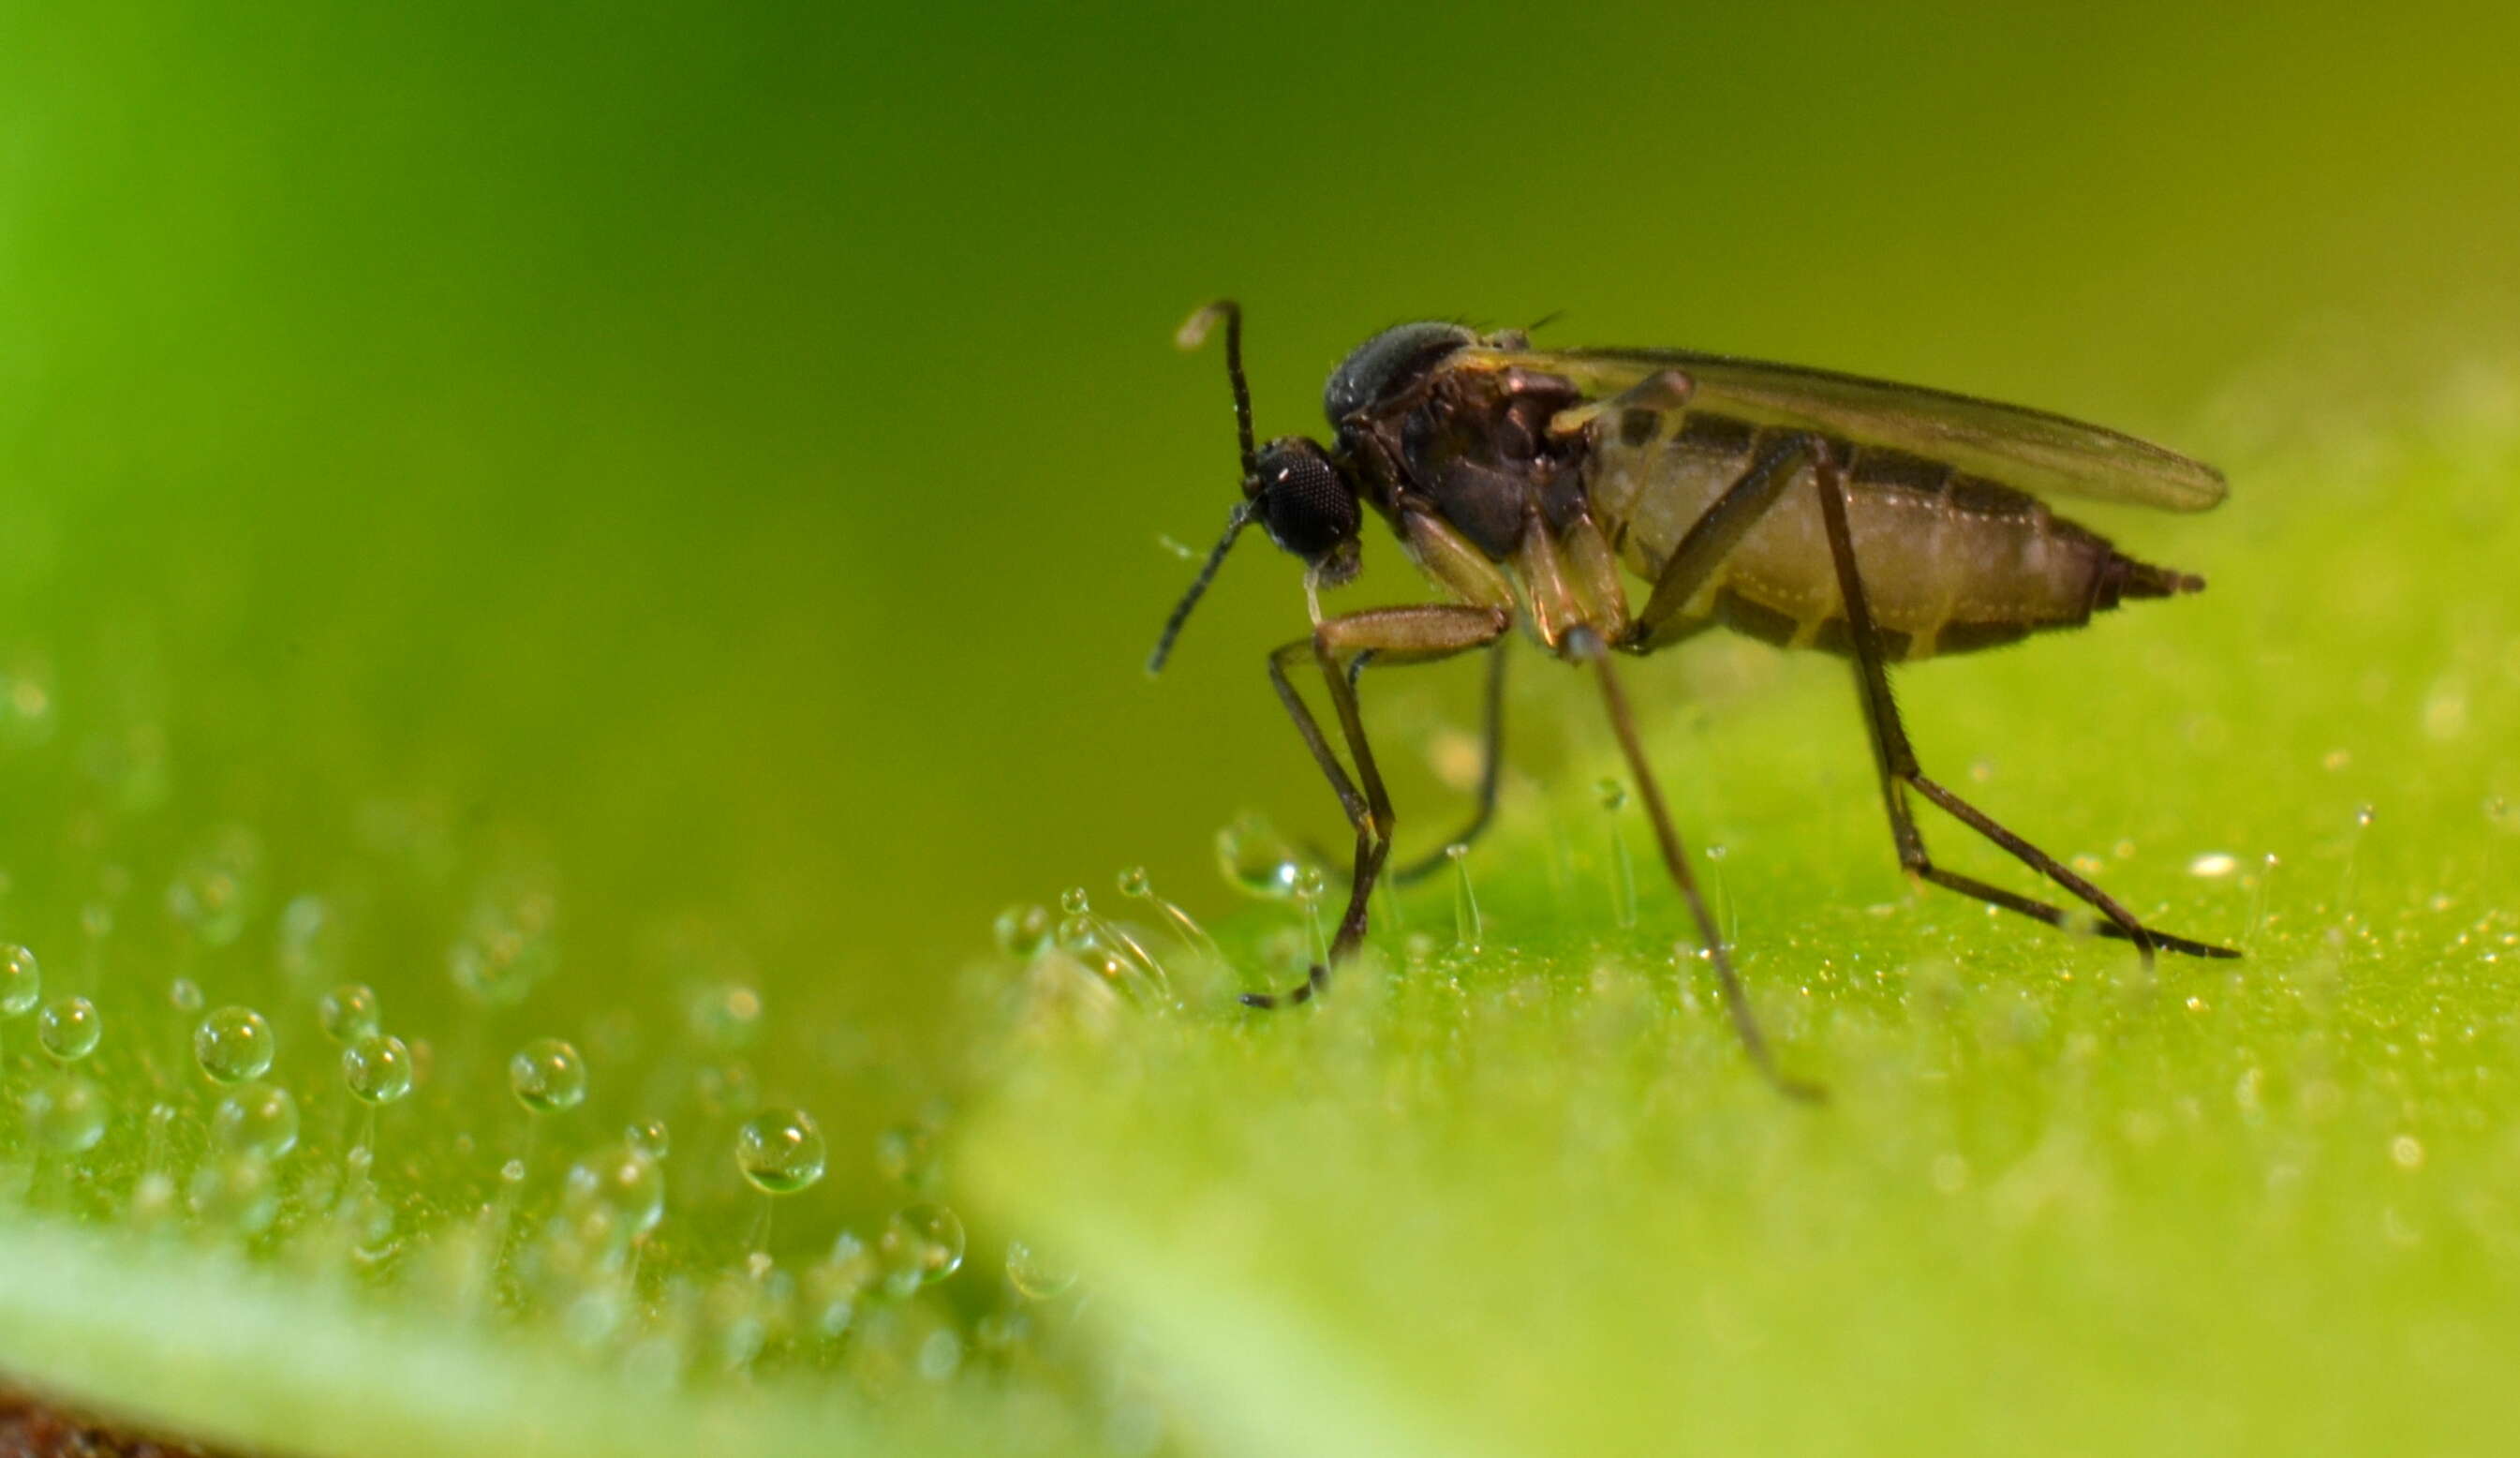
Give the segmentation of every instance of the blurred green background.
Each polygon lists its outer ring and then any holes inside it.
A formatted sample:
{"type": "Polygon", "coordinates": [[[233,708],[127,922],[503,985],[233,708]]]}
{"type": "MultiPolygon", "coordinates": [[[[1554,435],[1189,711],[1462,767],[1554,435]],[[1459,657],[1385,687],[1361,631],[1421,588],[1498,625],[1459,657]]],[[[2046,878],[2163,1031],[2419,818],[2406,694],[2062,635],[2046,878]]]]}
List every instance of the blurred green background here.
{"type": "MultiPolygon", "coordinates": [[[[1372,329],[1422,314],[1517,324],[1560,312],[1552,338],[1757,352],[2025,399],[2218,452],[2249,449],[2247,419],[2215,403],[2308,339],[2331,350],[2340,411],[2421,377],[2437,328],[2511,338],[2520,18],[2507,8],[1710,8],[791,6],[637,7],[11,6],[0,12],[0,665],[116,769],[163,751],[165,835],[244,819],[282,862],[399,804],[475,865],[522,856],[556,881],[570,967],[637,990],[658,929],[691,923],[773,988],[775,1010],[917,1058],[950,1031],[953,978],[1000,906],[1148,863],[1157,886],[1206,915],[1230,904],[1207,849],[1213,830],[1244,806],[1325,833],[1332,810],[1264,688],[1260,655],[1301,623],[1295,570],[1246,546],[1157,683],[1140,663],[1188,571],[1158,534],[1205,546],[1235,492],[1222,370],[1166,342],[1191,306],[1227,291],[1244,300],[1262,432],[1313,431],[1322,375],[1372,329]]],[[[52,849],[3,831],[22,940],[60,933],[87,891],[37,895],[52,849]]],[[[415,980],[438,975],[429,930],[402,946],[415,980]]],[[[1361,591],[1406,592],[1384,550],[1361,591]]],[[[2138,537],[2174,561],[2172,523],[2138,537]]],[[[2247,614],[2238,590],[2192,611],[2247,614]]]]}

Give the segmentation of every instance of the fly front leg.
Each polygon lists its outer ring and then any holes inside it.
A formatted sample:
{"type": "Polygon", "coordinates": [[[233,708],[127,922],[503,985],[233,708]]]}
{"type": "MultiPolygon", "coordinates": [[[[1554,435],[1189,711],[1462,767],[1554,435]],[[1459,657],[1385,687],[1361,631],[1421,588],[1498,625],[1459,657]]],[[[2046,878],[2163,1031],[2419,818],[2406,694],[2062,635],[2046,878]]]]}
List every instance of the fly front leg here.
{"type": "Polygon", "coordinates": [[[2116,899],[1924,774],[1905,732],[1890,687],[1852,542],[1842,464],[1824,444],[1818,452],[1818,485],[1824,524],[1847,618],[1858,683],[1902,868],[1918,879],[2060,928],[2072,925],[2068,915],[2053,905],[2010,892],[1932,864],[1904,794],[1911,787],[2024,864],[2092,907],[2101,918],[2097,932],[2132,942],[2148,968],[2158,948],[2199,957],[2237,958],[2237,950],[2187,939],[2145,927],[2116,899]]]}
{"type": "MultiPolygon", "coordinates": [[[[1482,713],[1480,762],[1471,817],[1460,831],[1418,859],[1389,869],[1388,876],[1400,886],[1411,886],[1449,867],[1451,847],[1473,843],[1491,824],[1500,790],[1504,753],[1505,661],[1510,634],[1499,638],[1489,649],[1482,713]]],[[[1364,670],[1377,661],[1371,654],[1359,655],[1351,663],[1347,678],[1352,690],[1359,684],[1364,670]]],[[[1307,842],[1306,848],[1318,862],[1329,863],[1329,855],[1317,843],[1307,842]]]]}
{"type": "Polygon", "coordinates": [[[1311,967],[1307,981],[1282,994],[1247,993],[1240,1000],[1251,1007],[1272,1008],[1306,1001],[1326,986],[1330,969],[1351,955],[1366,934],[1369,897],[1390,848],[1394,813],[1364,730],[1348,665],[1366,653],[1381,663],[1426,662],[1493,643],[1510,628],[1512,615],[1500,608],[1429,605],[1371,610],[1323,620],[1308,638],[1284,645],[1269,656],[1270,680],[1358,834],[1349,901],[1323,963],[1311,967]],[[1328,687],[1354,771],[1352,778],[1288,674],[1291,666],[1309,656],[1328,687]]]}
{"type": "Polygon", "coordinates": [[[1480,768],[1472,816],[1461,830],[1419,859],[1394,868],[1390,874],[1403,887],[1418,882],[1450,865],[1449,852],[1454,845],[1466,845],[1480,837],[1492,821],[1497,802],[1503,767],[1506,663],[1510,636],[1500,636],[1489,649],[1483,700],[1480,768]]]}

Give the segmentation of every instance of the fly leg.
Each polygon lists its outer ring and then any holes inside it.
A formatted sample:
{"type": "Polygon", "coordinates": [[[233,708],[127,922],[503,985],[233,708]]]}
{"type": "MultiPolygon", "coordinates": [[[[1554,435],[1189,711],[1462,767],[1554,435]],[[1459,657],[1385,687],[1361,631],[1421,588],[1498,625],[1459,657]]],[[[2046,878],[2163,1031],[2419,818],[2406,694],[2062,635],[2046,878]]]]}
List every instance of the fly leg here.
{"type": "Polygon", "coordinates": [[[1923,773],[1899,717],[1854,553],[1841,464],[1824,444],[1816,453],[1820,501],[1848,622],[1857,678],[1900,862],[1912,876],[2059,928],[2070,926],[2068,915],[2056,907],[1938,867],[1930,859],[1904,796],[1909,787],[2100,914],[2099,934],[2131,941],[2148,968],[2159,948],[2198,957],[2236,958],[2238,951],[2169,934],[2141,925],[2122,904],[2089,881],[1997,822],[1923,773]]]}
{"type": "Polygon", "coordinates": [[[1797,477],[1803,463],[1820,451],[1818,437],[1793,433],[1765,446],[1749,466],[1690,525],[1664,565],[1646,604],[1616,647],[1644,654],[1662,645],[1656,635],[1689,604],[1718,566],[1797,477]]]}
{"type": "Polygon", "coordinates": [[[1412,885],[1447,867],[1450,846],[1472,843],[1483,833],[1492,820],[1498,797],[1503,763],[1506,665],[1508,637],[1500,637],[1489,650],[1482,709],[1481,765],[1473,814],[1462,829],[1421,859],[1391,869],[1390,874],[1399,885],[1412,885]]]}
{"type": "MultiPolygon", "coordinates": [[[[1462,829],[1418,860],[1389,869],[1390,879],[1403,886],[1415,884],[1447,867],[1450,847],[1474,842],[1491,822],[1499,792],[1503,762],[1505,658],[1509,637],[1500,637],[1490,649],[1482,716],[1481,767],[1472,817],[1462,829]]],[[[1347,676],[1351,691],[1357,686],[1365,668],[1378,661],[1371,654],[1359,654],[1350,663],[1347,676]]],[[[1307,840],[1303,846],[1316,862],[1329,863],[1330,856],[1318,843],[1307,840]]]]}
{"type": "Polygon", "coordinates": [[[1330,969],[1355,951],[1367,929],[1369,896],[1390,848],[1394,812],[1368,742],[1347,666],[1357,656],[1371,653],[1378,661],[1418,662],[1434,661],[1495,642],[1511,626],[1511,615],[1502,610],[1450,604],[1369,610],[1321,621],[1310,636],[1276,649],[1268,661],[1271,682],[1358,834],[1349,901],[1323,963],[1312,966],[1306,981],[1282,994],[1251,993],[1240,998],[1247,1006],[1273,1008],[1306,1001],[1326,987],[1330,969]],[[1309,656],[1327,683],[1355,773],[1351,778],[1289,676],[1290,666],[1309,656]]]}
{"type": "MultiPolygon", "coordinates": [[[[1816,437],[1793,433],[1765,444],[1751,464],[1692,524],[1667,561],[1646,603],[1615,647],[1642,655],[1671,640],[1660,632],[1684,612],[1721,563],[1822,448],[1816,437]]],[[[1778,1070],[1707,910],[1636,733],[1629,707],[1608,657],[1590,633],[1580,630],[1569,641],[1570,655],[1595,659],[1609,716],[1650,820],[1667,872],[1683,893],[1713,963],[1735,1031],[1755,1066],[1780,1091],[1806,1100],[1825,1097],[1821,1086],[1786,1077],[1778,1070]]]]}
{"type": "Polygon", "coordinates": [[[1592,661],[1597,667],[1607,713],[1649,819],[1668,874],[1684,895],[1717,974],[1729,1014],[1741,1044],[1760,1073],[1781,1092],[1796,1098],[1816,1101],[1826,1097],[1821,1085],[1786,1076],[1778,1070],[1700,892],[1637,734],[1630,707],[1606,648],[1590,629],[1578,627],[1566,636],[1568,657],[1592,661]]]}

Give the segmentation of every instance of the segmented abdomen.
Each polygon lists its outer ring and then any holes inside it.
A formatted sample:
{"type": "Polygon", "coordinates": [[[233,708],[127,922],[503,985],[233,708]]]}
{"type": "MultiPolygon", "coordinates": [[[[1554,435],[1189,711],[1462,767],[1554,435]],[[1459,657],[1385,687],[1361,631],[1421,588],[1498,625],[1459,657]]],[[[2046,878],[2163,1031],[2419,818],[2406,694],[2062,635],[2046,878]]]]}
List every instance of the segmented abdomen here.
{"type": "MultiPolygon", "coordinates": [[[[2201,581],[2129,560],[2095,533],[2055,516],[2034,497],[1914,455],[1837,441],[1838,459],[1849,462],[1849,529],[1869,608],[1891,658],[1916,659],[2008,642],[2041,628],[2078,625],[2124,596],[2161,596],[2201,587],[2201,581]]],[[[1630,569],[1651,583],[1690,526],[1783,431],[1709,413],[1637,409],[1600,419],[1586,459],[1590,504],[1630,569]]],[[[1846,618],[1811,467],[1806,466],[1688,604],[1684,619],[1716,621],[1783,646],[1846,650],[1846,618]]]]}

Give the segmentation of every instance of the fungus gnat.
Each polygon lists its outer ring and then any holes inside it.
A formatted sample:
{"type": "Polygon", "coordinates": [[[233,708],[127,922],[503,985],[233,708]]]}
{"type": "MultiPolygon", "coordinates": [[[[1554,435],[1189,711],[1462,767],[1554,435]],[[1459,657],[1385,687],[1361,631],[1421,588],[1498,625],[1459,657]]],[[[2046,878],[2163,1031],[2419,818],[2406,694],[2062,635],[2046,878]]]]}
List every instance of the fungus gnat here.
{"type": "Polygon", "coordinates": [[[2052,514],[2040,498],[2059,494],[2193,513],[2222,501],[2226,481],[2209,466],[2118,433],[2035,410],[1823,371],[1695,353],[1631,349],[1536,349],[1521,331],[1483,335],[1448,322],[1400,325],[1368,339],[1328,378],[1324,396],[1332,443],[1292,435],[1255,444],[1237,303],[1222,300],[1192,316],[1177,342],[1193,349],[1221,320],[1238,434],[1242,500],[1165,626],[1148,667],[1159,671],[1191,612],[1240,532],[1253,524],[1305,564],[1312,631],[1269,655],[1269,678],[1357,833],[1348,901],[1325,959],[1291,991],[1243,997],[1262,1009],[1306,1001],[1364,938],[1371,893],[1391,850],[1394,813],[1359,715],[1360,670],[1489,650],[1487,750],[1475,833],[1493,805],[1504,643],[1515,624],[1558,660],[1591,666],[1668,871],[1690,912],[1748,1057],[1778,1089],[1809,1098],[1821,1090],[1778,1070],[1706,907],[1642,750],[1611,653],[1649,654],[1718,624],[1786,648],[1822,649],[1851,661],[1898,856],[1910,876],[2054,926],[2070,924],[2059,908],[1938,867],[1929,856],[1907,800],[1912,790],[2092,909],[2097,932],[2129,941],[2148,965],[2157,950],[2226,958],[2237,952],[2144,927],[2122,903],[1922,772],[1890,691],[1888,664],[1998,646],[2039,630],[2078,627],[2120,601],[2198,592],[2201,578],[2133,560],[2097,534],[2052,514]],[[1365,507],[1380,514],[1444,601],[1324,615],[1318,594],[1356,575],[1365,507]],[[1306,661],[1321,671],[1353,769],[1342,763],[1289,674],[1306,661]],[[1642,607],[1632,611],[1622,566],[1650,585],[1642,607]]]}

